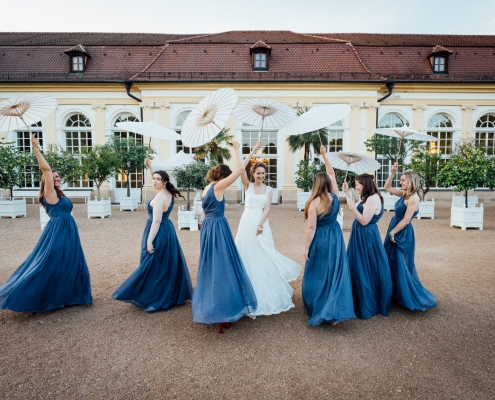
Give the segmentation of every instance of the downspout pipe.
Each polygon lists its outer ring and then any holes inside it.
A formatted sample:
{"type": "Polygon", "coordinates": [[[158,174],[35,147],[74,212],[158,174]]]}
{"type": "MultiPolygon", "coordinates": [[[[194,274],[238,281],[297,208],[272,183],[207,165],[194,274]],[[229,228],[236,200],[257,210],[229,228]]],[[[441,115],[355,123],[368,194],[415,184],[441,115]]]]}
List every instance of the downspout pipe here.
{"type": "MultiPolygon", "coordinates": [[[[139,102],[142,102],[142,100],[136,97],[130,93],[131,88],[133,83],[132,81],[124,81],[125,86],[127,95],[132,98],[139,102]]],[[[140,108],[140,122],[143,122],[143,110],[144,109],[140,108]]]]}
{"type": "MultiPolygon", "coordinates": [[[[381,102],[391,96],[393,92],[393,90],[395,83],[394,81],[388,81],[387,80],[386,85],[388,89],[388,93],[379,99],[378,98],[377,102],[381,102]]],[[[378,107],[376,110],[376,128],[378,128],[378,107]]]]}

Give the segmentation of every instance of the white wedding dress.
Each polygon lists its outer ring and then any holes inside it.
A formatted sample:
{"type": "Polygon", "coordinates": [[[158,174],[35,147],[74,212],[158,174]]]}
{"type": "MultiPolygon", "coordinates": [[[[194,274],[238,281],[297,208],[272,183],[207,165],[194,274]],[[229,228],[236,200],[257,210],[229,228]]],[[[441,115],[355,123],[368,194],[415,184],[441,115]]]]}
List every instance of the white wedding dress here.
{"type": "Polygon", "coordinates": [[[287,283],[296,279],[301,271],[301,267],[295,262],[275,250],[272,234],[267,218],[263,226],[263,233],[256,237],[256,229],[261,219],[268,195],[272,188],[266,187],[265,194],[258,195],[254,193],[254,186],[251,182],[245,194],[245,210],[242,215],[239,225],[235,241],[246,271],[249,277],[257,299],[258,308],[251,316],[269,315],[281,313],[294,307],[292,300],[293,288],[287,283]]]}

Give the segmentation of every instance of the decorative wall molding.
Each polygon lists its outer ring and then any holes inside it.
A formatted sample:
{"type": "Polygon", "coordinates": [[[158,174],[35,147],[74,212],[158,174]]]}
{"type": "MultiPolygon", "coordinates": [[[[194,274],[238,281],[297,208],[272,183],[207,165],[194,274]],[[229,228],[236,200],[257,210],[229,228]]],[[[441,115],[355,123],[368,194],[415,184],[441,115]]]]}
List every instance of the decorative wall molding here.
{"type": "Polygon", "coordinates": [[[468,112],[472,112],[477,106],[475,105],[469,104],[467,105],[463,105],[461,106],[462,110],[464,110],[468,112]]]}
{"type": "Polygon", "coordinates": [[[353,102],[349,103],[349,106],[353,109],[358,108],[356,109],[362,108],[364,107],[364,103],[356,102],[353,102]]]}
{"type": "Polygon", "coordinates": [[[149,110],[155,107],[155,103],[153,102],[142,102],[138,104],[140,107],[146,110],[149,110]]]}
{"type": "Polygon", "coordinates": [[[365,108],[372,109],[370,108],[374,108],[376,109],[380,107],[380,103],[376,102],[367,102],[364,104],[365,108]]]}
{"type": "Polygon", "coordinates": [[[154,105],[154,107],[160,109],[160,110],[164,109],[165,110],[170,108],[170,103],[168,102],[155,102],[154,105]]]}
{"type": "Polygon", "coordinates": [[[423,111],[427,109],[427,105],[421,104],[414,104],[412,108],[414,109],[412,110],[419,110],[423,111]]]}
{"type": "Polygon", "coordinates": [[[105,104],[92,104],[91,107],[96,112],[101,111],[99,112],[103,112],[104,111],[106,107],[105,104]]]}

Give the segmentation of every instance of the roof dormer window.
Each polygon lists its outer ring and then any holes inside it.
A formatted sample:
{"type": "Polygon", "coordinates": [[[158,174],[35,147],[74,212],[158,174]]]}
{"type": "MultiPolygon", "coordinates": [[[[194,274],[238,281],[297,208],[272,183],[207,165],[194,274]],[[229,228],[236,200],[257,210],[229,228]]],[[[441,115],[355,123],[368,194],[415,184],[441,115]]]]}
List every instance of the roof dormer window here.
{"type": "Polygon", "coordinates": [[[448,57],[455,52],[439,45],[438,45],[433,48],[432,54],[431,52],[428,57],[432,65],[433,73],[438,74],[448,74],[448,57]]]}
{"type": "Polygon", "coordinates": [[[81,44],[68,49],[64,53],[68,55],[70,60],[70,67],[69,71],[72,73],[81,73],[85,72],[87,65],[88,60],[90,57],[89,53],[86,50],[81,44]]]}
{"type": "Polygon", "coordinates": [[[269,56],[271,52],[271,48],[272,47],[261,41],[259,41],[250,47],[250,52],[252,56],[252,67],[253,71],[268,71],[268,64],[269,56]]]}

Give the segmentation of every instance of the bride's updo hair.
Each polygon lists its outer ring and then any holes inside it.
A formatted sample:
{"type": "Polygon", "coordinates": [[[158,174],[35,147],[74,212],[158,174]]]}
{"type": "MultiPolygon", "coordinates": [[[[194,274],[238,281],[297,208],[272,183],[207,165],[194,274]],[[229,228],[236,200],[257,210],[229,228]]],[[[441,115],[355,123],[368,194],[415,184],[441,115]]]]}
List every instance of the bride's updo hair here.
{"type": "Polygon", "coordinates": [[[252,178],[254,181],[254,174],[257,168],[262,167],[265,171],[266,174],[266,165],[262,162],[258,162],[260,161],[256,162],[251,165],[250,172],[252,178]]]}
{"type": "Polygon", "coordinates": [[[207,179],[212,182],[217,182],[227,177],[232,173],[231,169],[227,165],[223,164],[220,164],[210,169],[207,174],[207,179]]]}

